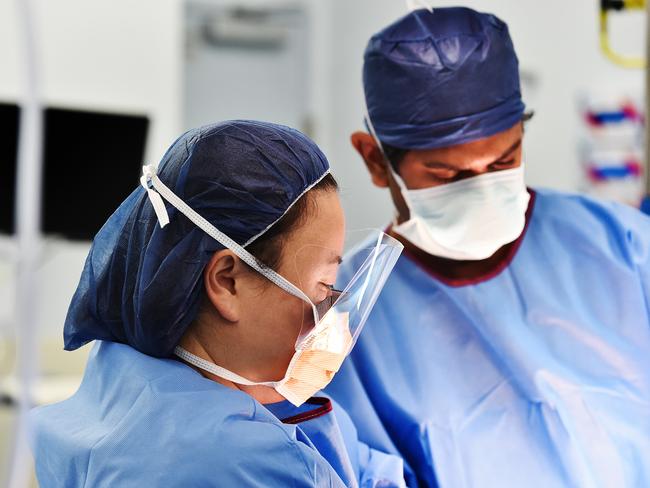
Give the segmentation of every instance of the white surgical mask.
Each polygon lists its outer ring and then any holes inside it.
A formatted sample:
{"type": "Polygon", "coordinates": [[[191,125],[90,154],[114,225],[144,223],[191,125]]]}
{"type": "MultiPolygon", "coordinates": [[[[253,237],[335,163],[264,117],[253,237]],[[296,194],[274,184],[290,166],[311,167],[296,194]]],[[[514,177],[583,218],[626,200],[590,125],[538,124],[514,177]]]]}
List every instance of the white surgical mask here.
{"type": "Polygon", "coordinates": [[[252,381],[222,367],[193,354],[179,346],[175,347],[175,354],[189,363],[214,375],[241,385],[259,385],[272,387],[293,404],[299,406],[329,383],[352,348],[389,274],[396,262],[403,247],[399,242],[382,232],[375,231],[366,258],[344,290],[317,305],[301,290],[275,271],[261,265],[248,251],[217,229],[192,209],[159,180],[154,166],[144,166],[141,184],[147,191],[161,226],[165,226],[169,220],[162,197],[187,217],[206,233],[231,250],[248,265],[288,293],[301,299],[311,306],[314,320],[312,328],[299,334],[295,347],[295,352],[283,378],[278,381],[252,381]]]}
{"type": "Polygon", "coordinates": [[[530,196],[526,189],[524,178],[524,167],[487,173],[440,186],[416,190],[408,190],[399,175],[393,174],[411,214],[409,220],[394,226],[393,230],[421,249],[429,254],[455,260],[480,260],[488,258],[504,245],[514,241],[520,236],[525,226],[526,220],[525,216],[530,196]]]}

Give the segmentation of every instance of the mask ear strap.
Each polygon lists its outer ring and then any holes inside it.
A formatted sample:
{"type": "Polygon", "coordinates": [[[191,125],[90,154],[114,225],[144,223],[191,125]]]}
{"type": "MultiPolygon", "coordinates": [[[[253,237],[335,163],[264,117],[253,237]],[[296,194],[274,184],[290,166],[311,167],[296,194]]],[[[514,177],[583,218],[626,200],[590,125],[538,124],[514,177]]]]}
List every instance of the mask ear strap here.
{"type": "Polygon", "coordinates": [[[190,207],[167,187],[157,176],[157,168],[152,165],[143,166],[143,175],[140,182],[146,190],[162,226],[164,226],[165,218],[168,214],[164,208],[160,209],[162,202],[161,196],[196,225],[217,241],[232,251],[243,261],[286,292],[299,298],[312,306],[315,322],[318,322],[319,318],[315,306],[304,292],[270,268],[261,266],[255,258],[245,249],[236,242],[215,227],[190,207]]]}
{"type": "Polygon", "coordinates": [[[219,377],[240,385],[251,386],[266,386],[275,387],[282,383],[281,381],[277,382],[254,382],[204,359],[191,353],[180,346],[176,346],[173,353],[178,357],[195,366],[203,370],[211,373],[219,377]]]}
{"type": "Polygon", "coordinates": [[[375,141],[393,178],[397,182],[405,202],[410,210],[410,206],[406,197],[408,189],[401,177],[394,169],[384,150],[383,146],[376,132],[371,120],[368,110],[366,105],[365,110],[365,114],[364,121],[371,135],[375,141]]]}

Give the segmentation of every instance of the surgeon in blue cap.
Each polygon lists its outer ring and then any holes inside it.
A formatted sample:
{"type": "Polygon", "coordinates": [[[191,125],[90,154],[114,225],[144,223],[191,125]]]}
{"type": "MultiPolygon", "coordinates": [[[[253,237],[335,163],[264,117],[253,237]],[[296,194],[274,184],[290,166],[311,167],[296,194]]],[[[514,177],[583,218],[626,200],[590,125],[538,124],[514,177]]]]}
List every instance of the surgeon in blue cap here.
{"type": "MultiPolygon", "coordinates": [[[[404,486],[402,460],[360,444],[350,418],[327,397],[312,395],[329,380],[340,363],[327,365],[333,372],[317,369],[323,364],[307,361],[297,345],[300,333],[333,339],[336,332],[316,312],[326,307],[335,318],[338,302],[331,304],[345,222],[327,159],[313,142],[296,130],[274,124],[251,121],[231,121],[188,131],[170,147],[159,167],[145,166],[140,186],[121,205],[96,235],[64,325],[65,349],[74,350],[94,340],[82,384],[69,400],[35,409],[31,415],[36,472],[41,487],[181,487],[198,486],[233,487],[299,487],[404,486]]],[[[398,258],[400,245],[391,249],[389,237],[383,249],[398,258]]],[[[323,351],[316,347],[309,349],[302,347],[313,355],[323,351]]]]}
{"type": "MultiPolygon", "coordinates": [[[[375,186],[389,189],[396,211],[390,231],[406,248],[376,305],[354,351],[327,391],[347,409],[357,426],[361,439],[378,449],[403,455],[410,487],[650,487],[650,220],[635,209],[578,195],[525,187],[522,153],[524,106],[521,99],[517,57],[506,24],[495,16],[463,8],[416,9],[371,37],[364,55],[363,75],[368,131],[352,134],[352,143],[364,161],[375,186]]],[[[344,262],[339,276],[345,278],[355,264],[354,252],[344,262]]]]}

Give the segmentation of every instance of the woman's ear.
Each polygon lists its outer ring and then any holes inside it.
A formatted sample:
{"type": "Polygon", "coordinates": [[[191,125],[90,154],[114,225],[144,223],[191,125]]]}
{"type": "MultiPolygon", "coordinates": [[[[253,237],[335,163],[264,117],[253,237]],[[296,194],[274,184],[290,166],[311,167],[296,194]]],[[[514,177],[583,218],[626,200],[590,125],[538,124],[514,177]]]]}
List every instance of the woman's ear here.
{"type": "Polygon", "coordinates": [[[382,152],[378,146],[374,138],[369,134],[364,132],[359,131],[352,134],[350,139],[353,146],[365,162],[367,169],[371,176],[372,181],[374,185],[381,188],[385,188],[389,186],[388,179],[388,173],[387,163],[382,152]]]}
{"type": "Polygon", "coordinates": [[[244,268],[245,267],[238,256],[228,249],[215,252],[206,266],[204,272],[204,284],[206,296],[218,313],[226,320],[232,322],[239,322],[241,306],[240,302],[241,298],[241,290],[244,268]]]}

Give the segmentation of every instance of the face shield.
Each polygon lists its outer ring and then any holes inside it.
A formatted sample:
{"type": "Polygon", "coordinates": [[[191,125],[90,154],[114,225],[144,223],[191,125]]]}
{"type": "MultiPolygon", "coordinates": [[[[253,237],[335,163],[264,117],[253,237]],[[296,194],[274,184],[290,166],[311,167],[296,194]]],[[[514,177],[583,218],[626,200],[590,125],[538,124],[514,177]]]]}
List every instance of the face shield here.
{"type": "MultiPolygon", "coordinates": [[[[378,230],[348,232],[346,236],[346,247],[355,244],[355,256],[360,257],[361,265],[356,268],[347,282],[337,279],[336,272],[324,271],[323,273],[333,284],[336,280],[336,286],[331,286],[327,298],[311,304],[313,319],[304,321],[296,342],[296,351],[310,346],[315,337],[322,336],[324,331],[330,327],[340,329],[339,334],[330,336],[330,340],[340,342],[340,347],[331,346],[338,351],[347,353],[353,346],[386,280],[397,260],[403,247],[397,240],[378,230]]],[[[300,256],[295,259],[304,258],[303,254],[321,252],[308,246],[299,251],[300,256]]]]}

